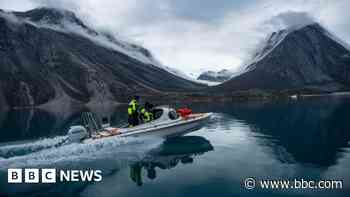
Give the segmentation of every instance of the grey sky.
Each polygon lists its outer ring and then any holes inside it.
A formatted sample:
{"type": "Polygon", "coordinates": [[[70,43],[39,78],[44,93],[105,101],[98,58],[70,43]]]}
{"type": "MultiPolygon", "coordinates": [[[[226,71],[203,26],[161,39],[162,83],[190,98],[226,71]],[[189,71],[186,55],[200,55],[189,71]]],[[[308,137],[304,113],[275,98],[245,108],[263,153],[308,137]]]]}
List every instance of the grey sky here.
{"type": "Polygon", "coordinates": [[[188,73],[197,73],[203,70],[218,70],[224,68],[237,69],[253,50],[257,44],[271,32],[287,26],[308,22],[311,18],[319,22],[346,42],[350,43],[350,12],[348,12],[350,1],[346,0],[291,0],[287,1],[279,0],[271,0],[267,1],[259,0],[236,0],[127,0],[26,0],[0,0],[0,9],[25,10],[40,6],[60,7],[74,11],[87,23],[97,28],[111,31],[123,37],[139,43],[150,49],[153,53],[163,64],[177,68],[188,73]]]}

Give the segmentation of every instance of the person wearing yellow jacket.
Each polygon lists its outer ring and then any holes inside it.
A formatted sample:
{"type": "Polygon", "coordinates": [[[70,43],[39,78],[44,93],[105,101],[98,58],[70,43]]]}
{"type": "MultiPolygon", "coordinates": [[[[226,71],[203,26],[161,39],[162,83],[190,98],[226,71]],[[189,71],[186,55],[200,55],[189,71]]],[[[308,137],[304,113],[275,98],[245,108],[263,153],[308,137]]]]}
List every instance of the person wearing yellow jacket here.
{"type": "Polygon", "coordinates": [[[146,102],[144,106],[144,107],[141,108],[140,113],[140,118],[144,124],[145,123],[152,121],[154,119],[152,111],[151,111],[153,107],[153,105],[148,102],[146,102]]]}
{"type": "Polygon", "coordinates": [[[135,126],[139,124],[139,112],[138,114],[139,106],[139,96],[133,96],[132,100],[129,102],[128,109],[128,119],[129,127],[131,127],[135,126]]]}

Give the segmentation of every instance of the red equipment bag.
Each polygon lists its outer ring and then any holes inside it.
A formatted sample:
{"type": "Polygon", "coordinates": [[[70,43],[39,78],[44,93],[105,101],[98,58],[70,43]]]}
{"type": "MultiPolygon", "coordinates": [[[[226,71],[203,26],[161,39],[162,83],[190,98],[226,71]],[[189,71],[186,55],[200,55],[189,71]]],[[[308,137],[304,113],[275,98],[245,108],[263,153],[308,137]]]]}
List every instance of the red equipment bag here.
{"type": "Polygon", "coordinates": [[[177,110],[177,113],[180,114],[181,117],[188,117],[192,112],[192,110],[186,107],[185,108],[181,108],[177,110]]]}

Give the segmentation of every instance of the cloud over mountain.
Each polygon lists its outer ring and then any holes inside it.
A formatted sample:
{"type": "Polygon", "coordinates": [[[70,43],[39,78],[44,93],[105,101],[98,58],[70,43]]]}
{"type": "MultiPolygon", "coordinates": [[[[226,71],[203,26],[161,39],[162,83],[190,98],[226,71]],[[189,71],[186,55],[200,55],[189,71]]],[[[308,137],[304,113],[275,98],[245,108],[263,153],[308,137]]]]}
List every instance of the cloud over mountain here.
{"type": "Polygon", "coordinates": [[[176,67],[186,72],[198,72],[202,70],[212,70],[211,65],[220,65],[220,69],[236,69],[250,54],[252,49],[256,48],[256,44],[267,35],[283,26],[310,22],[310,19],[314,19],[350,44],[350,14],[347,9],[350,5],[350,1],[345,0],[333,1],[306,1],[302,0],[286,1],[275,0],[265,1],[197,0],[190,1],[182,0],[145,0],[141,1],[133,0],[126,1],[118,0],[30,0],[26,1],[18,0],[5,1],[0,0],[0,8],[6,9],[25,10],[40,6],[47,6],[63,8],[75,11],[84,22],[92,25],[99,29],[103,29],[136,41],[152,51],[164,64],[176,67]]]}

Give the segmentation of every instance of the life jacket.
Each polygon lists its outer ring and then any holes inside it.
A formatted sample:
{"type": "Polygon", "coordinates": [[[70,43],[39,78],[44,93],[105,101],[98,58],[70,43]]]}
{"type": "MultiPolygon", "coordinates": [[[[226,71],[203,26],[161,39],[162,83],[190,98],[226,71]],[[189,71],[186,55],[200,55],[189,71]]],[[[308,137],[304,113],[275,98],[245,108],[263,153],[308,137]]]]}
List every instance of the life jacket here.
{"type": "Polygon", "coordinates": [[[142,118],[144,122],[148,122],[152,120],[153,120],[153,114],[145,109],[146,108],[142,108],[140,112],[141,112],[142,118]]]}
{"type": "Polygon", "coordinates": [[[138,106],[138,104],[136,100],[134,99],[132,99],[129,104],[128,107],[128,115],[134,115],[132,114],[136,113],[138,106]]]}

